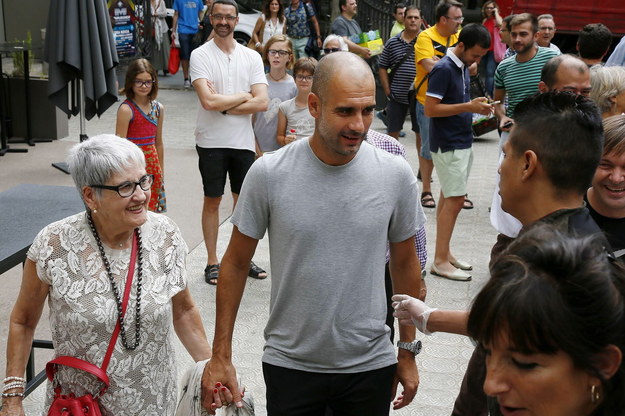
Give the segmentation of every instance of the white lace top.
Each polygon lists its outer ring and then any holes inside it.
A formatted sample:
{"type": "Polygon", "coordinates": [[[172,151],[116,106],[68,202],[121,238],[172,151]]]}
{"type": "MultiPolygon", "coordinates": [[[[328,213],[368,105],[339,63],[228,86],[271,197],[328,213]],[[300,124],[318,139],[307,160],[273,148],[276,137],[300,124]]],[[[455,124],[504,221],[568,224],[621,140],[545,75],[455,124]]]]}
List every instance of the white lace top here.
{"type": "MultiPolygon", "coordinates": [[[[107,370],[111,385],[100,401],[103,415],[174,415],[177,398],[177,383],[172,340],[173,333],[171,298],[186,287],[185,262],[187,247],[176,224],[167,217],[149,212],[147,222],[141,227],[143,262],[141,312],[141,335],[139,347],[133,351],[124,349],[119,336],[107,370]]],[[[49,295],[50,324],[56,356],[67,355],[74,356],[100,366],[109,343],[117,319],[116,304],[108,276],[84,212],[50,224],[38,234],[28,253],[28,258],[36,263],[39,278],[50,286],[49,295]]],[[[101,384],[89,373],[65,367],[58,371],[64,395],[72,392],[77,395],[97,392],[101,384]]],[[[104,246],[116,284],[122,294],[127,274],[131,249],[115,250],[104,246]]],[[[135,334],[136,280],[136,270],[126,314],[125,325],[128,340],[132,345],[135,334]]],[[[46,410],[52,399],[53,392],[49,382],[46,410]]]]}

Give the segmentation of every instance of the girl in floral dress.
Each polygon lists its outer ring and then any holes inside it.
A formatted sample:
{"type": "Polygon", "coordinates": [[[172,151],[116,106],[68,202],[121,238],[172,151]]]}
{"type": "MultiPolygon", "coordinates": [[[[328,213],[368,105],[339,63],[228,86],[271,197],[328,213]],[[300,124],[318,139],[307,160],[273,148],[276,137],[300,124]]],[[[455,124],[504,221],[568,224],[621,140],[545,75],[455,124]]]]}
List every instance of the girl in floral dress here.
{"type": "Polygon", "coordinates": [[[151,189],[151,196],[148,207],[150,211],[161,213],[166,212],[166,202],[163,177],[164,167],[164,152],[162,134],[164,115],[164,106],[155,100],[158,90],[158,80],[156,71],[147,59],[140,58],[134,61],[129,65],[125,79],[125,86],[121,92],[128,98],[119,107],[117,114],[116,135],[127,138],[141,148],[145,156],[147,173],[153,175],[154,179],[151,189]]]}

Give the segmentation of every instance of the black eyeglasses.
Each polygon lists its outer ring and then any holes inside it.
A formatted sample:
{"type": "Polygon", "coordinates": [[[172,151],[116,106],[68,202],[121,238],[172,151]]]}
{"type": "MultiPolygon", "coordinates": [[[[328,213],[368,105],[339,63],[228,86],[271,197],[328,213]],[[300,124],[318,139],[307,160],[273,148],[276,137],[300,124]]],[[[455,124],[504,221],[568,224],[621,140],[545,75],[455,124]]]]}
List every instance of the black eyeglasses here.
{"type": "Polygon", "coordinates": [[[323,49],[325,54],[328,54],[341,51],[341,49],[339,48],[325,48],[323,49]]]}
{"type": "Polygon", "coordinates": [[[313,76],[309,75],[304,75],[298,74],[295,76],[296,80],[304,81],[308,81],[309,82],[313,80],[313,76]]]}
{"type": "Polygon", "coordinates": [[[144,80],[135,79],[134,81],[134,85],[137,87],[151,87],[154,81],[152,80],[148,80],[142,81],[144,80]]]}
{"type": "Polygon", "coordinates": [[[282,50],[269,49],[267,52],[269,56],[275,56],[277,53],[280,57],[284,57],[290,54],[290,51],[282,50]]]}
{"type": "Polygon", "coordinates": [[[144,191],[149,191],[153,182],[153,175],[147,174],[140,178],[138,182],[134,182],[130,181],[124,182],[117,186],[101,185],[89,185],[90,187],[95,188],[111,190],[116,191],[122,198],[126,198],[132,196],[135,192],[137,185],[144,191]]]}

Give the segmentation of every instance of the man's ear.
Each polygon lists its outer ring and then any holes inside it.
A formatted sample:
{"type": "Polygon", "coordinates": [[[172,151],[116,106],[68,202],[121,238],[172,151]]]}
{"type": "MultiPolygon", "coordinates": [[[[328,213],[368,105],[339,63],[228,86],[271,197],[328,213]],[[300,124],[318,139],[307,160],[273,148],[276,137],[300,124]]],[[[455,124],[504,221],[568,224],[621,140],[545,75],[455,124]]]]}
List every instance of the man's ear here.
{"type": "Polygon", "coordinates": [[[309,111],[313,118],[317,119],[320,117],[321,109],[321,100],[316,94],[312,93],[311,92],[308,96],[308,105],[309,111]]]}
{"type": "Polygon", "coordinates": [[[525,181],[531,178],[535,174],[538,167],[539,161],[537,156],[535,152],[531,150],[526,150],[524,153],[522,158],[524,165],[522,169],[522,180],[525,181]]]}
{"type": "Polygon", "coordinates": [[[538,88],[539,92],[544,93],[549,91],[549,89],[545,83],[544,81],[540,81],[538,85],[538,88]]]}

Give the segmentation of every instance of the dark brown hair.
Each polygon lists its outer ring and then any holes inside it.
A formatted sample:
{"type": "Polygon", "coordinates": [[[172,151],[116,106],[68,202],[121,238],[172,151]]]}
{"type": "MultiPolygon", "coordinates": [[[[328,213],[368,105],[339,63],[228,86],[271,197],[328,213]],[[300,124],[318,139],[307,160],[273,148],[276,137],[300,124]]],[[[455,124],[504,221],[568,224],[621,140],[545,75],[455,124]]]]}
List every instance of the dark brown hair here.
{"type": "Polygon", "coordinates": [[[605,249],[606,241],[602,235],[576,237],[557,231],[553,225],[540,224],[521,234],[494,263],[490,270],[491,277],[474,300],[468,319],[468,331],[471,337],[483,345],[496,344],[500,335],[505,334],[514,349],[527,354],[535,353],[552,354],[562,351],[570,357],[576,367],[602,380],[604,398],[600,407],[593,415],[618,415],[625,406],[624,384],[625,370],[623,361],[613,377],[606,381],[599,372],[597,359],[607,346],[613,345],[625,352],[625,271],[621,262],[610,257],[605,249]]]}
{"type": "MultiPolygon", "coordinates": [[[[270,5],[273,0],[265,0],[263,7],[262,12],[265,17],[266,20],[269,20],[271,17],[270,5]]],[[[279,22],[284,23],[285,21],[284,11],[284,7],[281,1],[279,0],[274,0],[278,2],[279,6],[277,17],[279,22]]]]}
{"type": "Polygon", "coordinates": [[[150,62],[144,58],[139,58],[130,63],[126,73],[124,89],[121,91],[128,99],[134,99],[135,95],[133,89],[134,81],[137,75],[144,72],[149,73],[152,78],[152,88],[148,96],[152,100],[156,99],[158,92],[158,77],[156,71],[150,62]]]}

